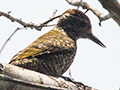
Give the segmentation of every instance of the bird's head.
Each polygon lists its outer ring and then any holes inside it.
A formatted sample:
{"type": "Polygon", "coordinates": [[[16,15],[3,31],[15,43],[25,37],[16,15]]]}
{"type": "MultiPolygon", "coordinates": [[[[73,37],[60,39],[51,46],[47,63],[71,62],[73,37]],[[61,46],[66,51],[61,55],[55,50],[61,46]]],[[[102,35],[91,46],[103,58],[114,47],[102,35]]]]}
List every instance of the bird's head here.
{"type": "Polygon", "coordinates": [[[82,12],[76,9],[70,9],[66,11],[61,15],[61,16],[59,20],[58,19],[57,27],[61,27],[68,35],[70,37],[75,40],[79,39],[80,38],[87,38],[93,41],[103,47],[105,47],[105,45],[96,37],[92,34],[91,25],[89,18],[82,12]]]}

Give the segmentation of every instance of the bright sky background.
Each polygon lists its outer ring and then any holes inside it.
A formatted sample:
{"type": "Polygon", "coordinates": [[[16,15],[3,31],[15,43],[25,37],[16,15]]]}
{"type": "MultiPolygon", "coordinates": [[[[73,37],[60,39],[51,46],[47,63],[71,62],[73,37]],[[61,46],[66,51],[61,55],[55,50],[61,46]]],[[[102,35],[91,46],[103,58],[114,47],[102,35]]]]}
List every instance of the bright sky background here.
{"type": "MultiPolygon", "coordinates": [[[[120,27],[111,19],[102,22],[102,27],[98,26],[99,21],[97,17],[90,11],[87,14],[91,21],[92,25],[92,30],[95,36],[96,35],[107,47],[108,48],[103,48],[91,41],[87,39],[79,39],[77,42],[78,49],[77,52],[75,59],[71,67],[71,69],[72,77],[76,80],[85,84],[86,85],[96,88],[100,90],[118,90],[120,86],[120,27]]],[[[76,7],[70,5],[64,0],[0,0],[0,11],[9,12],[7,11],[12,11],[11,15],[17,18],[22,18],[23,21],[28,22],[32,22],[36,24],[42,23],[50,18],[52,14],[54,9],[57,9],[58,11],[56,15],[60,15],[61,14],[65,11],[70,8],[75,8],[76,10],[76,7]]],[[[18,31],[11,39],[6,46],[0,56],[0,62],[3,62],[8,63],[13,56],[19,51],[25,48],[26,47],[41,35],[47,32],[53,28],[54,27],[47,27],[42,29],[42,31],[36,31],[35,29],[31,30],[32,29],[22,30],[18,31]]],[[[21,25],[15,22],[14,23],[7,19],[3,17],[0,17],[0,49],[8,37],[12,34],[17,27],[22,27],[21,25]]],[[[103,9],[98,0],[94,0],[94,2],[89,0],[84,0],[82,1],[87,1],[88,3],[96,8],[103,13],[107,14],[107,11],[103,9]]],[[[58,21],[56,20],[51,23],[48,24],[54,24],[58,21]]],[[[67,72],[63,75],[68,76],[69,76],[68,72],[67,72]]],[[[86,11],[81,8],[78,9],[84,12],[86,11]]]]}

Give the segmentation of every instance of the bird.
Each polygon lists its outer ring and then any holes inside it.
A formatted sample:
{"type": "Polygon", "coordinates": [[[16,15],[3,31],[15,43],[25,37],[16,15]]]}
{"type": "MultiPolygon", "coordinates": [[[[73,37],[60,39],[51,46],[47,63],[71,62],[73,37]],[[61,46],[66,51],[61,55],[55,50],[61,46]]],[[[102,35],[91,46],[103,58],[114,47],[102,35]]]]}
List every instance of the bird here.
{"type": "Polygon", "coordinates": [[[77,45],[76,41],[81,38],[88,39],[89,39],[96,43],[102,47],[104,48],[106,47],[92,32],[92,28],[91,23],[87,15],[81,11],[77,9],[69,9],[63,13],[59,18],[57,23],[52,30],[44,34],[37,39],[31,44],[23,50],[19,52],[13,57],[9,63],[9,64],[17,66],[31,70],[48,75],[56,77],[60,77],[61,76],[66,72],[73,62],[76,54],[77,49],[77,45]]]}

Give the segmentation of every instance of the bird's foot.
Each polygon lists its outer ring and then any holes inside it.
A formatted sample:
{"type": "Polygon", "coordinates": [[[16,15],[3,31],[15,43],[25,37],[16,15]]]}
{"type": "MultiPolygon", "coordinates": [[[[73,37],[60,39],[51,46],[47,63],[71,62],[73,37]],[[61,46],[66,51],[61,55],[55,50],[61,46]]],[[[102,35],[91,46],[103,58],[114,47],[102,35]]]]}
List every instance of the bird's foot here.
{"type": "Polygon", "coordinates": [[[59,76],[62,78],[67,81],[74,82],[74,79],[72,78],[67,77],[63,76],[59,76]]]}
{"type": "Polygon", "coordinates": [[[80,82],[76,82],[73,78],[65,77],[66,76],[62,76],[60,77],[67,81],[74,83],[78,88],[82,88],[79,90],[86,90],[88,89],[85,89],[89,87],[80,82]]]}

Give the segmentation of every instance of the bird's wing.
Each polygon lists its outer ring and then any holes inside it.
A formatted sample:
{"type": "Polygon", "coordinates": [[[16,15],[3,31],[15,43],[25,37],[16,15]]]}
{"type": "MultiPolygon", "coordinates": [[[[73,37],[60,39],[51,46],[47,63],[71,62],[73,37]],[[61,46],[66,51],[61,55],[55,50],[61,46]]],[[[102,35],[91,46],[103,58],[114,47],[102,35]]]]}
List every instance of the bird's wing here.
{"type": "Polygon", "coordinates": [[[35,41],[22,51],[21,51],[13,57],[11,61],[9,62],[12,62],[14,60],[18,60],[23,59],[28,57],[32,57],[40,55],[47,54],[60,51],[65,50],[70,50],[75,48],[75,44],[73,40],[65,36],[66,37],[57,37],[53,35],[53,36],[48,37],[50,36],[44,37],[44,40],[43,37],[38,38],[36,41],[35,41]]]}

